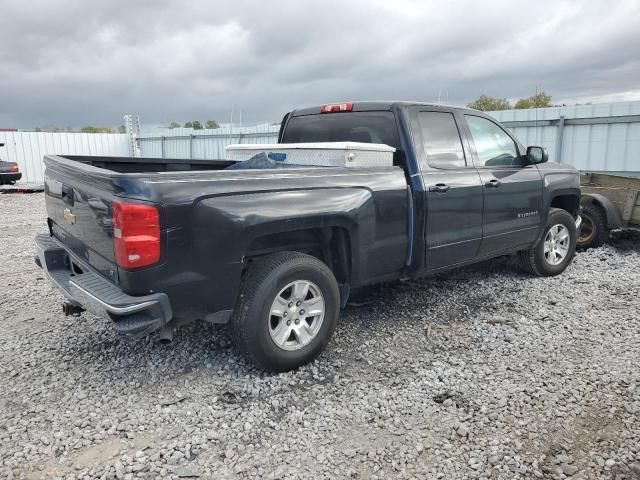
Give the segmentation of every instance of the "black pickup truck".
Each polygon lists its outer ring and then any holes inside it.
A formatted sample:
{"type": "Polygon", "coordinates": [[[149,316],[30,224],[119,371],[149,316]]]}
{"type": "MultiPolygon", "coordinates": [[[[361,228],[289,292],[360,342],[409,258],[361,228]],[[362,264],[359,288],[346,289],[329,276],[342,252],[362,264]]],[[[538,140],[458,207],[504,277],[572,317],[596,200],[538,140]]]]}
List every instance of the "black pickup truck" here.
{"type": "Polygon", "coordinates": [[[355,141],[386,144],[396,148],[393,167],[349,168],[228,169],[231,161],[55,156],[46,156],[45,189],[49,233],[36,237],[37,262],[67,297],[66,312],[85,310],[110,318],[118,332],[141,335],[160,329],[160,338],[169,338],[175,326],[196,319],[231,324],[238,348],[261,368],[283,372],[313,360],[326,347],[352,290],[377,282],[418,277],[506,254],[516,254],[525,270],[540,277],[560,274],[572,260],[580,221],[579,173],[571,167],[547,162],[546,150],[536,147],[525,148],[492,118],[478,111],[408,102],[366,102],[328,105],[296,110],[284,116],[279,135],[280,143],[355,141]]]}

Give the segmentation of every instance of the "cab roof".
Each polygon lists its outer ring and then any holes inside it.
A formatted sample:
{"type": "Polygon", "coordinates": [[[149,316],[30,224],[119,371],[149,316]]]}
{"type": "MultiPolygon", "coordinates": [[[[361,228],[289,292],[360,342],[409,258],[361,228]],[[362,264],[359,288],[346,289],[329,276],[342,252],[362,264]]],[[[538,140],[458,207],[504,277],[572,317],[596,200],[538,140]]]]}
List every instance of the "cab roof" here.
{"type": "MultiPolygon", "coordinates": [[[[482,114],[483,112],[463,107],[459,107],[450,105],[436,104],[423,102],[407,101],[355,101],[351,102],[338,102],[328,103],[328,105],[346,103],[350,103],[354,106],[351,111],[355,112],[374,111],[390,111],[395,107],[405,107],[420,106],[431,107],[449,110],[457,110],[478,113],[482,114]]],[[[323,105],[317,105],[293,110],[290,116],[299,116],[319,114],[323,105]]]]}

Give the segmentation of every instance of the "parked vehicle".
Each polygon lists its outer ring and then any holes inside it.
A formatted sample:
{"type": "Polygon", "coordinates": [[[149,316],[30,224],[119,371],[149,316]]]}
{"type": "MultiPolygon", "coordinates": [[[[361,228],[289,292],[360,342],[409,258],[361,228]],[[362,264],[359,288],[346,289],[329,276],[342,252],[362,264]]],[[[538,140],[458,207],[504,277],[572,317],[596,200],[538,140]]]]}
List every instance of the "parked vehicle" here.
{"type": "MultiPolygon", "coordinates": [[[[18,163],[13,162],[9,162],[3,161],[0,156],[0,185],[5,184],[12,185],[22,177],[22,175],[19,171],[18,163]]],[[[0,143],[0,147],[4,147],[4,143],[0,143]]]]}
{"type": "Polygon", "coordinates": [[[577,242],[578,247],[582,248],[599,247],[608,241],[610,230],[625,227],[640,227],[640,177],[612,175],[597,173],[588,173],[581,175],[582,195],[581,199],[582,209],[582,227],[577,242]]]}
{"type": "Polygon", "coordinates": [[[119,332],[142,335],[160,329],[161,338],[169,338],[175,325],[200,318],[217,324],[230,322],[238,348],[261,368],[282,372],[311,361],[325,349],[334,331],[341,307],[345,306],[352,290],[377,282],[420,277],[505,254],[516,254],[525,270],[537,276],[558,275],[568,266],[575,252],[580,201],[579,173],[569,166],[550,163],[542,147],[525,148],[492,118],[478,111],[405,102],[361,102],[299,109],[284,116],[279,135],[279,143],[338,141],[382,143],[395,147],[394,166],[369,168],[308,168],[223,170],[236,162],[102,157],[45,156],[45,195],[50,233],[36,237],[37,261],[67,297],[66,312],[71,313],[83,308],[111,319],[119,332]]]}

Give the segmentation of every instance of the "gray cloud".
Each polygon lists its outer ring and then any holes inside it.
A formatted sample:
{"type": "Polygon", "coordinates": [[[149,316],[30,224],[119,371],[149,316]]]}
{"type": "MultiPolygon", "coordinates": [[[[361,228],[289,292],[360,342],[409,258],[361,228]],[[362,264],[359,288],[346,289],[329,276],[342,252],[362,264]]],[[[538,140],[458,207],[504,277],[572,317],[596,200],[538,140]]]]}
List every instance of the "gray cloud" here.
{"type": "Polygon", "coordinates": [[[449,93],[449,103],[464,104],[482,93],[513,98],[531,95],[537,86],[552,94],[555,100],[640,99],[640,31],[637,27],[640,5],[637,1],[593,2],[553,1],[517,2],[510,1],[460,2],[389,0],[257,2],[240,0],[223,2],[120,1],[90,2],[80,1],[4,1],[0,18],[0,127],[77,126],[88,124],[113,125],[121,122],[122,113],[140,113],[143,122],[184,121],[193,118],[227,121],[232,103],[242,109],[244,122],[275,120],[292,107],[346,99],[391,99],[436,100],[440,89],[449,93]]]}

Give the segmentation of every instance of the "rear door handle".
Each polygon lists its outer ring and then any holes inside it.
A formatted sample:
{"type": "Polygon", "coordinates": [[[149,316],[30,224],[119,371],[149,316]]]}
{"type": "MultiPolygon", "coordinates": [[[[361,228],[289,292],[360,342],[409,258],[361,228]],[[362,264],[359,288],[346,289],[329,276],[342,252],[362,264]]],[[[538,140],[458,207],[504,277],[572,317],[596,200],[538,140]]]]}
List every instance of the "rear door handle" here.
{"type": "Polygon", "coordinates": [[[492,188],[497,188],[501,186],[501,182],[500,181],[496,179],[493,179],[485,183],[485,187],[492,188]]]}
{"type": "Polygon", "coordinates": [[[429,187],[429,192],[436,192],[443,193],[447,192],[450,188],[451,187],[443,183],[439,183],[437,184],[429,187]]]}

